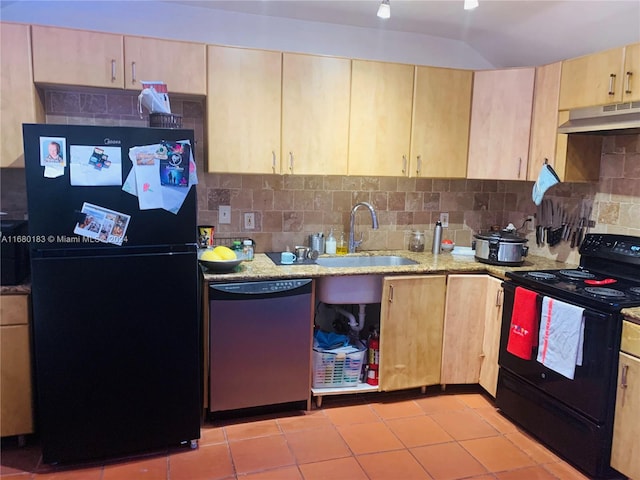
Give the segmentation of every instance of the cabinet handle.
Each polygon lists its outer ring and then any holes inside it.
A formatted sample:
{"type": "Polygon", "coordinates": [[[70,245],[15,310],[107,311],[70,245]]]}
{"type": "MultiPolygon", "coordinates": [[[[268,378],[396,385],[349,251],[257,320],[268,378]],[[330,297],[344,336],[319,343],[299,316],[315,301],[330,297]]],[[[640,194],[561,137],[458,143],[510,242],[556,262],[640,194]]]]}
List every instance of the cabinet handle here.
{"type": "Polygon", "coordinates": [[[116,60],[114,59],[112,59],[111,64],[111,70],[112,77],[111,79],[113,83],[116,79],[116,60]]]}
{"type": "Polygon", "coordinates": [[[623,365],[622,370],[621,379],[621,383],[620,387],[624,389],[626,389],[628,387],[627,380],[627,374],[629,366],[627,365],[623,365]]]}
{"type": "Polygon", "coordinates": [[[517,178],[519,179],[521,177],[521,173],[522,159],[523,158],[519,157],[519,162],[517,178]]]}
{"type": "Polygon", "coordinates": [[[404,174],[406,173],[407,161],[406,155],[403,155],[402,158],[403,163],[402,166],[402,173],[404,174]]]}
{"type": "Polygon", "coordinates": [[[289,168],[291,173],[293,174],[294,160],[294,156],[292,152],[289,152],[290,159],[290,163],[289,168]]]}
{"type": "Polygon", "coordinates": [[[627,72],[626,73],[626,85],[625,92],[626,94],[630,94],[632,93],[631,88],[631,76],[634,74],[630,71],[629,71],[627,72]]]}
{"type": "Polygon", "coordinates": [[[417,158],[417,167],[416,174],[419,176],[421,172],[421,168],[422,162],[421,155],[418,155],[417,158]]]}
{"type": "Polygon", "coordinates": [[[499,307],[502,303],[502,298],[503,290],[498,290],[497,293],[496,298],[496,302],[495,306],[499,307]]]}
{"type": "Polygon", "coordinates": [[[616,74],[610,74],[609,85],[609,89],[608,94],[610,95],[614,95],[615,93],[614,87],[615,85],[616,74]]]}
{"type": "Polygon", "coordinates": [[[389,303],[393,303],[393,286],[391,283],[389,286],[389,303]]]}
{"type": "Polygon", "coordinates": [[[277,173],[276,170],[276,155],[275,151],[272,151],[272,169],[274,174],[277,173]]]}
{"type": "Polygon", "coordinates": [[[136,69],[136,62],[132,62],[131,64],[132,70],[132,83],[134,83],[135,84],[137,80],[136,69]]]}

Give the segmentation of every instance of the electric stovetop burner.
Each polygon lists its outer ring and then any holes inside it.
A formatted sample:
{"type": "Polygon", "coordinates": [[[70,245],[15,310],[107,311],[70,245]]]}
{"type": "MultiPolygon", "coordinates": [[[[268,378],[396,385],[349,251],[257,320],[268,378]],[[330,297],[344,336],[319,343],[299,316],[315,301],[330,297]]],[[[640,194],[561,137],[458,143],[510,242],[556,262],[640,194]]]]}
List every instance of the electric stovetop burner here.
{"type": "Polygon", "coordinates": [[[579,280],[590,279],[595,278],[595,275],[585,270],[560,270],[559,273],[567,278],[579,280]]]}
{"type": "Polygon", "coordinates": [[[633,287],[629,288],[629,292],[632,294],[636,295],[640,295],[640,286],[636,286],[638,287],[633,287]]]}
{"type": "Polygon", "coordinates": [[[557,278],[557,276],[556,275],[551,273],[534,271],[535,272],[528,272],[527,275],[537,280],[553,280],[557,278]]]}
{"type": "Polygon", "coordinates": [[[625,293],[621,291],[615,289],[603,287],[585,287],[585,292],[598,297],[611,298],[618,298],[625,297],[625,293]]]}

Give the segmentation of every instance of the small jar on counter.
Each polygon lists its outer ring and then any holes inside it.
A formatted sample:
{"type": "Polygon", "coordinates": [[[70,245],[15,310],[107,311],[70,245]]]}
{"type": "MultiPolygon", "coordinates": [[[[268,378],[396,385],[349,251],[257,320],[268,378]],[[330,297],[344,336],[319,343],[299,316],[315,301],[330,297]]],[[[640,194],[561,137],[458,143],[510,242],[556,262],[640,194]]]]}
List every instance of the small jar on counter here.
{"type": "Polygon", "coordinates": [[[408,247],[409,251],[416,252],[423,252],[425,247],[425,240],[424,233],[420,231],[414,230],[411,234],[408,247]]]}
{"type": "Polygon", "coordinates": [[[243,243],[243,252],[245,261],[249,261],[253,260],[254,256],[254,252],[253,241],[250,239],[246,239],[243,243]]]}

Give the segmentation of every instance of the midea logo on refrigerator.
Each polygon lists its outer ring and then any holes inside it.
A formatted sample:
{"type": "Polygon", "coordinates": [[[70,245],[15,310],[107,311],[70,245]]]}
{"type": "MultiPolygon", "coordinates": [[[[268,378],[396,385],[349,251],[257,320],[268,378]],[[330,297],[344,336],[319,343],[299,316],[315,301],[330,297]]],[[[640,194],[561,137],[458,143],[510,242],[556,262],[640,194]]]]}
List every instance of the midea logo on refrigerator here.
{"type": "Polygon", "coordinates": [[[121,144],[121,140],[117,140],[106,138],[104,140],[104,144],[107,145],[119,145],[121,144]]]}

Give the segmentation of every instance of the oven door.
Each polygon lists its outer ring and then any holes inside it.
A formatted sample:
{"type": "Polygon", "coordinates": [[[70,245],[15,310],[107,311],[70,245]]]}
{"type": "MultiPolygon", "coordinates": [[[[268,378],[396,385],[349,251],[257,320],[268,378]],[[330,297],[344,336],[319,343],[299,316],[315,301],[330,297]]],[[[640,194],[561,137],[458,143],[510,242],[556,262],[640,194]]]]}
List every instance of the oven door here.
{"type": "MultiPolygon", "coordinates": [[[[615,391],[616,374],[621,322],[618,315],[585,309],[585,323],[582,366],[576,366],[574,379],[572,380],[546,367],[537,361],[537,348],[534,347],[531,360],[524,360],[507,352],[507,345],[516,285],[508,281],[503,283],[504,291],[504,305],[501,332],[499,363],[501,368],[509,371],[521,379],[549,394],[550,396],[584,415],[596,423],[603,424],[610,414],[612,392],[615,391]]],[[[541,304],[543,295],[539,295],[538,300],[541,304]]]]}

